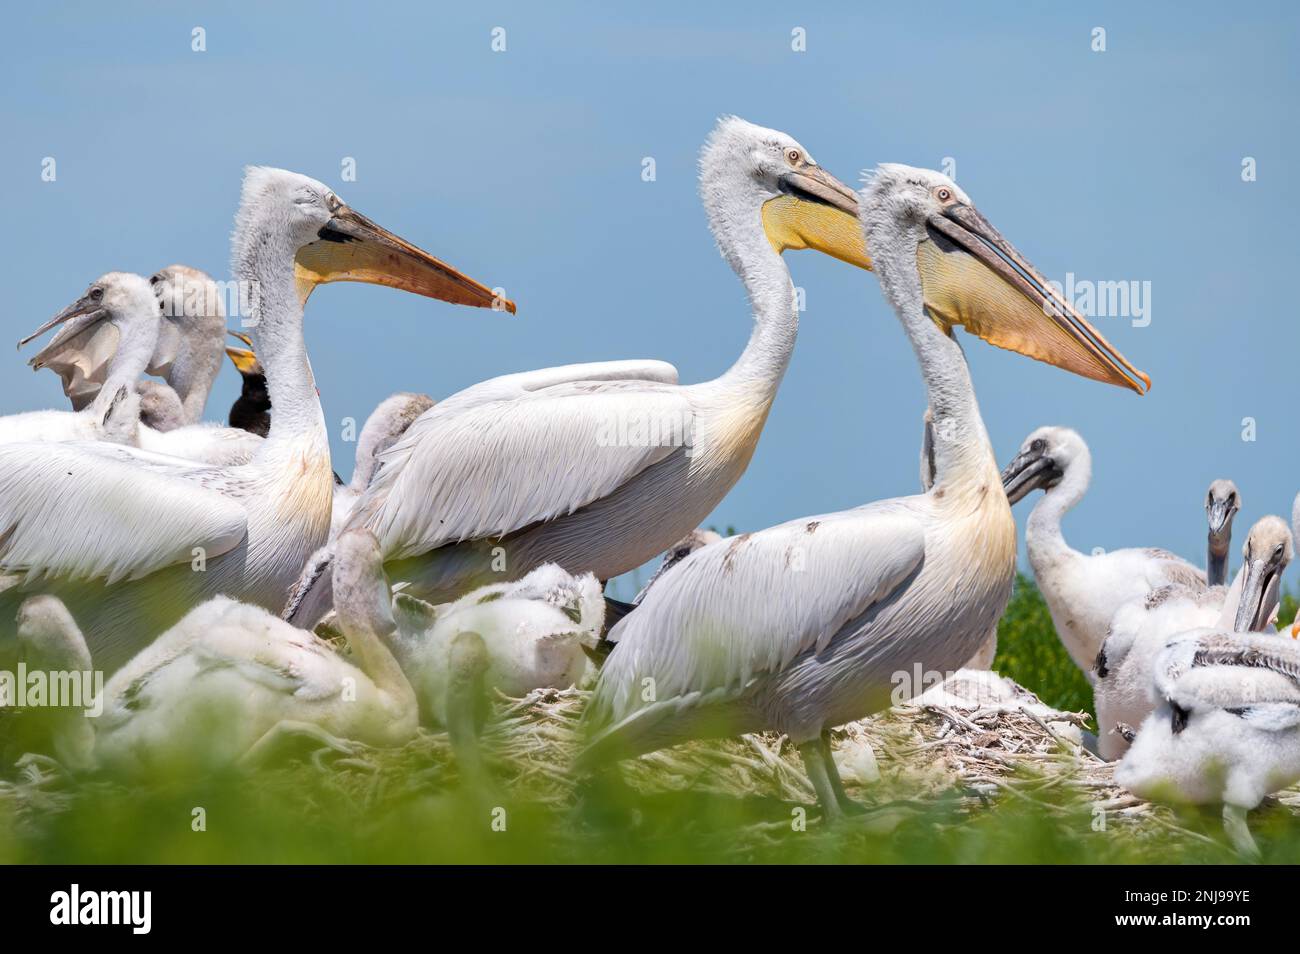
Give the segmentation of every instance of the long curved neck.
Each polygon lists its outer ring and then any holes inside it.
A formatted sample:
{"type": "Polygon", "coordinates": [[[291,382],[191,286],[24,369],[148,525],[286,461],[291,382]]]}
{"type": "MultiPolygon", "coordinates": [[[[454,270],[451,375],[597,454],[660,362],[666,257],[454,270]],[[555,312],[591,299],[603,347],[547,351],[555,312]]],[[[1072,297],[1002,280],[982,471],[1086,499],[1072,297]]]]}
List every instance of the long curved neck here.
{"type": "Polygon", "coordinates": [[[1212,531],[1208,533],[1207,550],[1207,581],[1209,586],[1223,585],[1227,578],[1231,531],[1229,525],[1224,533],[1216,534],[1212,531]]]}
{"type": "Polygon", "coordinates": [[[150,362],[158,338],[158,317],[151,315],[128,318],[118,324],[121,331],[121,343],[108,365],[105,381],[89,408],[90,414],[103,415],[113,403],[119,390],[124,386],[134,398],[136,383],[144,373],[150,362]]]}
{"type": "Polygon", "coordinates": [[[746,213],[714,217],[713,230],[723,255],[744,284],[753,310],[755,324],[748,343],[738,359],[719,380],[735,384],[758,393],[768,402],[772,400],[786,370],[797,338],[798,320],[794,289],[788,268],[765,234],[759,213],[751,209],[746,213]]]}
{"type": "Polygon", "coordinates": [[[1090,459],[1082,453],[1069,463],[1061,480],[1046,491],[1031,513],[1026,526],[1026,545],[1032,561],[1036,563],[1046,557],[1078,554],[1064,540],[1061,525],[1062,519],[1085,495],[1090,483],[1090,459]]]}
{"type": "Polygon", "coordinates": [[[302,306],[294,283],[292,250],[278,248],[274,242],[252,244],[253,251],[247,259],[235,263],[238,280],[254,282],[257,293],[256,319],[248,331],[265,372],[268,392],[274,410],[266,445],[275,445],[308,437],[327,445],[327,434],[303,335],[302,306]]]}
{"type": "Polygon", "coordinates": [[[206,336],[200,337],[197,333],[189,335],[183,333],[177,357],[167,380],[181,400],[185,424],[194,424],[201,420],[207,399],[220,368],[222,355],[221,340],[217,338],[215,349],[206,336]]]}
{"type": "Polygon", "coordinates": [[[968,368],[959,343],[940,329],[925,310],[913,242],[887,242],[881,244],[875,260],[877,273],[886,297],[894,309],[914,349],[926,389],[930,410],[935,489],[974,481],[982,484],[991,472],[996,479],[997,466],[979,410],[968,368]]]}

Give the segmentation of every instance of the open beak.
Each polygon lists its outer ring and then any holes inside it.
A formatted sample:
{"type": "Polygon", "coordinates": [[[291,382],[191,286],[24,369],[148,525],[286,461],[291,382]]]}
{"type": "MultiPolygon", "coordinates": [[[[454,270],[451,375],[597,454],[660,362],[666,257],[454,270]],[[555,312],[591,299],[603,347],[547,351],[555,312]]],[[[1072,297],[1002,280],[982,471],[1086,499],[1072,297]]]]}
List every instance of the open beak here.
{"type": "Polygon", "coordinates": [[[1014,505],[1035,489],[1050,487],[1063,476],[1053,459],[1044,452],[1030,450],[1018,454],[1001,474],[1004,491],[1010,503],[1014,505]]]}
{"type": "Polygon", "coordinates": [[[1044,361],[1085,377],[1133,389],[1140,395],[1150,388],[1150,378],[1125,359],[973,206],[958,202],[931,216],[927,224],[929,239],[919,243],[917,255],[927,310],[947,330],[958,324],[992,344],[1044,361]]]}
{"type": "MultiPolygon", "coordinates": [[[[87,294],[64,309],[33,332],[18,342],[18,349],[54,328],[60,326],[66,326],[65,339],[82,331],[107,317],[109,312],[87,294]]],[[[29,363],[35,369],[41,369],[45,349],[31,359],[29,363]]]]}
{"type": "Polygon", "coordinates": [[[779,181],[783,195],[768,200],[762,207],[763,226],[771,244],[779,254],[788,249],[813,249],[869,271],[872,267],[858,215],[858,204],[855,192],[817,165],[787,172],[779,181]]]}
{"type": "Polygon", "coordinates": [[[345,205],[340,205],[314,241],[300,248],[295,259],[295,273],[300,297],[304,302],[316,285],[339,281],[355,281],[387,286],[453,303],[516,312],[513,301],[496,296],[492,290],[424,251],[397,236],[345,205]]]}

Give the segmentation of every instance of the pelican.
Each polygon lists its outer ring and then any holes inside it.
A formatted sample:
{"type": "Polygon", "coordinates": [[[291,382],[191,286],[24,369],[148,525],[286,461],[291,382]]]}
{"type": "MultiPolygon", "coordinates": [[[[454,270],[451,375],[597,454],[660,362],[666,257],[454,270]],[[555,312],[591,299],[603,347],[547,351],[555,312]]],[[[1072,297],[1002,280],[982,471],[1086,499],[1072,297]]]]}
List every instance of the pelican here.
{"type": "MultiPolygon", "coordinates": [[[[75,716],[83,725],[56,750],[74,768],[97,767],[124,774],[163,770],[169,773],[196,762],[205,766],[257,760],[288,734],[306,734],[342,750],[349,748],[343,738],[377,746],[400,745],[416,733],[417,703],[414,691],[389,648],[396,626],[376,541],[362,530],[340,538],[336,565],[339,621],[351,651],[351,662],[313,634],[296,629],[265,609],[218,596],[195,608],[116,673],[103,689],[102,712],[88,732],[89,720],[75,716]]],[[[19,611],[19,637],[25,643],[45,646],[44,657],[56,671],[82,671],[90,668],[90,652],[67,607],[50,595],[27,597],[19,611]]]]}
{"type": "MultiPolygon", "coordinates": [[[[74,411],[34,411],[0,417],[0,444],[37,441],[107,440],[122,443],[136,443],[139,398],[135,390],[136,380],[146,367],[155,348],[158,331],[158,305],[146,280],[135,274],[113,271],[98,278],[77,301],[72,303],[19,343],[20,347],[54,327],[61,326],[73,337],[101,324],[112,328],[121,345],[104,364],[103,382],[93,398],[74,411]]],[[[42,367],[48,348],[31,359],[34,368],[42,367]]]]}
{"type": "Polygon", "coordinates": [[[765,730],[783,731],[798,748],[826,817],[834,820],[852,809],[831,757],[828,729],[889,705],[894,675],[920,665],[940,672],[958,668],[983,642],[1009,599],[1015,560],[1015,527],[953,325],[962,324],[993,343],[1143,393],[1150,381],[1107,344],[985,219],[952,180],[934,171],[883,164],[862,194],[861,220],[882,289],[914,348],[933,414],[934,486],[924,495],[880,501],[856,509],[793,521],[704,546],[666,573],[611,635],[617,643],[601,673],[585,718],[590,740],[580,762],[589,767],[696,738],[765,730]]]}
{"type": "Polygon", "coordinates": [[[1026,546],[1037,584],[1047,603],[1057,634],[1077,666],[1092,678],[1092,668],[1111,620],[1120,606],[1167,584],[1205,588],[1205,573],[1172,553],[1159,548],[1133,548],[1088,555],[1069,547],[1062,533],[1061,520],[1086,494],[1091,474],[1091,455],[1082,437],[1070,428],[1048,426],[1032,432],[1002,475],[1005,492],[1013,505],[1037,488],[1046,491],[1031,513],[1025,529],[1026,546]]]}
{"type": "MultiPolygon", "coordinates": [[[[149,392],[150,404],[145,410],[156,415],[149,423],[158,430],[198,423],[221,362],[221,346],[224,334],[224,306],[214,281],[204,272],[178,263],[160,270],[149,279],[161,315],[156,344],[145,371],[164,380],[140,382],[142,398],[149,392]]],[[[32,363],[35,368],[48,368],[60,376],[64,392],[78,411],[96,398],[107,377],[108,368],[122,341],[113,323],[100,323],[66,326],[32,363]]]]}
{"type": "MultiPolygon", "coordinates": [[[[29,362],[36,370],[50,366],[60,368],[75,405],[95,391],[80,411],[14,415],[0,423],[0,441],[106,439],[184,460],[219,465],[248,463],[262,440],[243,430],[203,424],[185,424],[188,412],[180,394],[165,382],[137,380],[151,361],[158,361],[160,335],[165,328],[169,336],[187,342],[159,312],[169,306],[155,298],[158,283],[147,296],[141,290],[149,287],[140,276],[112,273],[95,282],[85,296],[19,343],[24,344],[58,324],[64,325],[59,334],[29,362]],[[82,375],[92,356],[106,350],[109,341],[115,344],[102,365],[82,375]],[[120,402],[113,427],[104,410],[116,400],[120,402]],[[96,301],[93,296],[106,290],[118,292],[96,301]],[[125,387],[124,400],[117,393],[125,387]]],[[[202,369],[203,388],[191,388],[192,371],[176,372],[176,380],[187,398],[204,398],[214,372],[202,369]]],[[[176,371],[175,361],[185,360],[190,370],[199,364],[188,347],[168,345],[161,350],[173,355],[163,370],[176,371]]]]}
{"type": "Polygon", "coordinates": [[[98,666],[109,674],[190,608],[218,593],[278,611],[305,560],[328,539],[333,485],[327,433],[303,338],[302,303],[316,284],[346,280],[383,284],[456,303],[488,307],[499,301],[490,290],[358,214],[318,181],[282,170],[254,167],[247,172],[232,242],[234,276],[261,289],[250,329],[276,411],[269,434],[248,464],[228,467],[200,466],[145,451],[104,443],[0,445],[0,568],[6,586],[0,594],[0,620],[12,620],[21,600],[37,591],[60,597],[80,625],[98,666]]]}
{"type": "Polygon", "coordinates": [[[455,709],[467,695],[456,679],[456,655],[476,654],[482,658],[475,677],[481,681],[480,692],[491,688],[515,698],[539,688],[567,688],[579,681],[588,665],[585,651],[598,642],[605,612],[601,586],[592,574],[572,575],[552,563],[535,569],[518,581],[491,584],[467,594],[454,602],[436,607],[400,592],[393,600],[397,626],[392,649],[420,699],[421,718],[426,724],[450,726],[468,715],[455,709]]]}
{"type": "Polygon", "coordinates": [[[1152,707],[1150,688],[1156,657],[1171,638],[1199,627],[1241,632],[1259,632],[1271,626],[1278,607],[1282,575],[1293,556],[1292,534],[1280,517],[1266,515],[1252,526],[1243,549],[1244,563],[1230,590],[1220,586],[1209,588],[1166,585],[1119,608],[1096,660],[1096,707],[1099,731],[1099,754],[1108,761],[1118,758],[1128,749],[1134,728],[1140,726],[1152,707]]]}
{"type": "Polygon", "coordinates": [[[1226,584],[1228,571],[1228,553],[1231,541],[1232,522],[1240,507],[1240,499],[1237,487],[1230,479],[1216,479],[1211,484],[1207,493],[1206,508],[1208,531],[1206,576],[1209,587],[1226,584]]]}
{"type": "Polygon", "coordinates": [[[1295,641],[1274,635],[1202,629],[1179,636],[1162,651],[1155,664],[1152,692],[1158,702],[1115,772],[1115,781],[1142,798],[1196,804],[1222,804],[1224,825],[1231,841],[1244,855],[1258,855],[1245,815],[1268,795],[1300,780],[1300,648],[1295,641]]]}
{"type": "MultiPolygon", "coordinates": [[[[748,291],[755,321],[749,343],[732,367],[717,379],[683,387],[673,366],[660,361],[620,361],[559,367],[495,378],[449,397],[418,419],[383,458],[383,466],[356,506],[348,525],[370,527],[381,541],[390,577],[430,603],[446,602],[480,585],[521,576],[547,561],[606,581],[652,559],[701,523],[745,472],[795,345],[799,314],[784,250],[812,248],[863,268],[870,268],[857,224],[855,194],[816,163],[802,145],[784,133],[730,117],[720,121],[700,154],[701,195],[717,245],[748,291]]],[[[297,607],[302,625],[311,625],[328,611],[328,574],[322,574],[297,607]]]]}

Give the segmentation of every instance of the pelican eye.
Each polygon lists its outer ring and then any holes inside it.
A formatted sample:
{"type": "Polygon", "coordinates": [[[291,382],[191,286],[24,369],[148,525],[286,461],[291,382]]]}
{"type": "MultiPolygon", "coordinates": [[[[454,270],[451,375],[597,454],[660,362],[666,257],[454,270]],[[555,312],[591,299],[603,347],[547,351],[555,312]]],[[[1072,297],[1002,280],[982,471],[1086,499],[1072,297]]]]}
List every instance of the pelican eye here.
{"type": "Polygon", "coordinates": [[[326,204],[331,212],[336,212],[341,208],[343,204],[334,193],[330,192],[325,195],[326,204]]]}
{"type": "Polygon", "coordinates": [[[1035,439],[1030,446],[1030,451],[1037,453],[1041,453],[1045,451],[1045,441],[1042,439],[1035,439]]]}
{"type": "Polygon", "coordinates": [[[99,301],[103,296],[103,289],[100,287],[93,287],[90,291],[89,296],[92,300],[99,301]]]}
{"type": "Polygon", "coordinates": [[[952,191],[945,187],[939,187],[935,192],[935,197],[941,202],[949,202],[952,198],[952,191]]]}
{"type": "Polygon", "coordinates": [[[802,158],[801,152],[798,149],[792,148],[786,151],[786,157],[789,163],[793,165],[799,163],[802,158]]]}

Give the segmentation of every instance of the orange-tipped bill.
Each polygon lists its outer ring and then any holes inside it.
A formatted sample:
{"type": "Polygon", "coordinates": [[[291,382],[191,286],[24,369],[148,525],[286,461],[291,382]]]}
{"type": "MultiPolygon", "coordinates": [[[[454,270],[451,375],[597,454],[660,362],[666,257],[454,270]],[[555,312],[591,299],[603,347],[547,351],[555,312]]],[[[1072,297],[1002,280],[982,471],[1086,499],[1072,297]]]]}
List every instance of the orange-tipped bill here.
{"type": "Polygon", "coordinates": [[[992,344],[1040,360],[1088,378],[1129,388],[1142,395],[1150,386],[1150,378],[1133,366],[972,206],[959,202],[928,218],[927,239],[919,242],[917,256],[927,310],[946,330],[957,324],[992,344]]]}
{"type": "Polygon", "coordinates": [[[493,290],[390,232],[347,206],[340,204],[329,221],[320,231],[318,239],[301,248],[297,253],[295,270],[300,295],[304,300],[316,285],[335,281],[353,281],[384,285],[453,303],[515,312],[514,302],[494,294],[493,290]]]}

